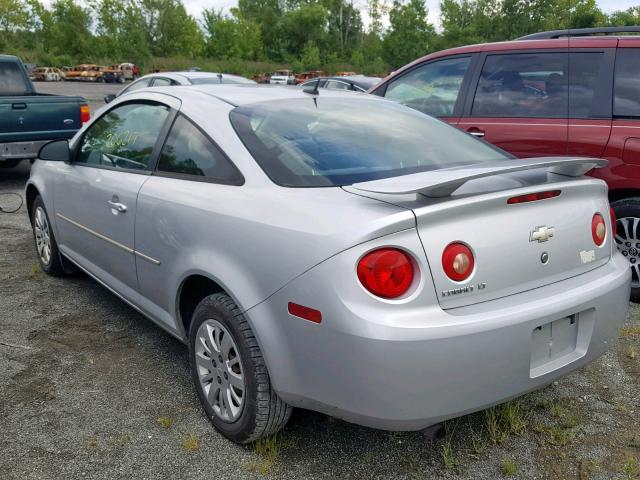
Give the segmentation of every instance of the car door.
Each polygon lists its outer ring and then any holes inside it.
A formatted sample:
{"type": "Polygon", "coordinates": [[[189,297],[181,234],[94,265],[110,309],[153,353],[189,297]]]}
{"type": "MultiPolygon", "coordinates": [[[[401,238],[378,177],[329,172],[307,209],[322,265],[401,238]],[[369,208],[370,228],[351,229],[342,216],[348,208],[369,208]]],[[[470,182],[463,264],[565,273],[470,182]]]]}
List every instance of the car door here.
{"type": "Polygon", "coordinates": [[[612,123],[612,98],[614,71],[615,49],[618,40],[614,38],[570,38],[571,49],[569,55],[569,115],[567,155],[598,157],[602,156],[610,136],[612,123]]]}
{"type": "Polygon", "coordinates": [[[438,117],[452,124],[456,124],[462,108],[466,83],[470,76],[471,66],[477,55],[462,55],[433,60],[422,63],[393,79],[384,88],[383,97],[393,100],[430,115],[438,117]]]}
{"type": "Polygon", "coordinates": [[[62,165],[56,179],[54,199],[58,237],[61,251],[93,275],[128,298],[132,298],[138,287],[135,260],[134,232],[138,192],[153,170],[161,144],[163,129],[167,128],[177,100],[161,95],[145,95],[146,100],[136,99],[119,103],[94,121],[72,146],[72,162],[62,165]],[[155,97],[159,101],[150,101],[148,97],[155,97]]]}
{"type": "Polygon", "coordinates": [[[483,54],[480,62],[482,66],[473,81],[473,93],[467,97],[464,114],[459,123],[459,128],[475,136],[480,137],[518,157],[532,157],[550,155],[563,155],[567,153],[568,122],[568,51],[528,51],[489,53],[483,54]]]}

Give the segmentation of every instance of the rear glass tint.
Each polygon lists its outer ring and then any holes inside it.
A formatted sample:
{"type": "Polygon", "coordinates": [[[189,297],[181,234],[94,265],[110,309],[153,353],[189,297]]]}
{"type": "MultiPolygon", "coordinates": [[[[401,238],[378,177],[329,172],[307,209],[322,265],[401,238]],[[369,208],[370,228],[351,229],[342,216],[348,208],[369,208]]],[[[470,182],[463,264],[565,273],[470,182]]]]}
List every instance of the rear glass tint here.
{"type": "Polygon", "coordinates": [[[438,120],[396,103],[364,97],[351,96],[322,98],[322,94],[316,99],[309,97],[284,101],[276,100],[238,107],[231,111],[230,119],[238,135],[261,167],[274,182],[282,186],[299,187],[337,186],[425,171],[505,159],[505,153],[438,120]]]}

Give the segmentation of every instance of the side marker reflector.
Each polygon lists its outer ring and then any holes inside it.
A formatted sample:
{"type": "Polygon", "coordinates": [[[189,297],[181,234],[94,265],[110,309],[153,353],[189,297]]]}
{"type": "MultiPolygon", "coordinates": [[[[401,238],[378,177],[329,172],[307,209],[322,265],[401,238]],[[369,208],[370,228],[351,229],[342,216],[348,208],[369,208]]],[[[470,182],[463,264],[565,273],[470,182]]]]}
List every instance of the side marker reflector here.
{"type": "Polygon", "coordinates": [[[316,323],[321,323],[322,319],[322,315],[320,311],[312,308],[301,305],[292,302],[288,302],[288,312],[292,315],[316,323]]]}

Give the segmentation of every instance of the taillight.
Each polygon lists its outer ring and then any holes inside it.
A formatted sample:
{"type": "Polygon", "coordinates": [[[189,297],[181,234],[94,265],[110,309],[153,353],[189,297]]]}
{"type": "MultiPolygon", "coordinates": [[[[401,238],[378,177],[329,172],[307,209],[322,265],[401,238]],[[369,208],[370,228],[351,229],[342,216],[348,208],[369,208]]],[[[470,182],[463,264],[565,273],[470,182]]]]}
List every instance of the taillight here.
{"type": "Polygon", "coordinates": [[[522,195],[509,198],[507,202],[509,204],[516,204],[529,202],[541,200],[555,197],[560,196],[561,190],[553,190],[551,191],[546,191],[527,194],[522,195]]]}
{"type": "Polygon", "coordinates": [[[597,246],[601,246],[604,242],[606,235],[606,225],[604,219],[600,213],[595,213],[592,219],[592,237],[594,242],[597,246]]]}
{"type": "Polygon", "coordinates": [[[90,120],[90,110],[88,105],[85,104],[80,106],[80,118],[82,125],[90,120]]]}
{"type": "Polygon", "coordinates": [[[360,281],[365,288],[376,296],[387,298],[396,298],[406,293],[413,281],[414,272],[412,262],[408,255],[399,249],[391,248],[383,248],[370,252],[361,258],[357,266],[357,274],[360,281]]]}
{"type": "Polygon", "coordinates": [[[615,213],[612,207],[610,207],[611,226],[612,230],[612,238],[615,238],[617,234],[617,221],[615,213]]]}
{"type": "Polygon", "coordinates": [[[466,280],[470,275],[474,268],[474,257],[469,247],[461,243],[456,242],[448,245],[443,252],[442,259],[442,265],[445,273],[451,280],[458,281],[466,280]]]}

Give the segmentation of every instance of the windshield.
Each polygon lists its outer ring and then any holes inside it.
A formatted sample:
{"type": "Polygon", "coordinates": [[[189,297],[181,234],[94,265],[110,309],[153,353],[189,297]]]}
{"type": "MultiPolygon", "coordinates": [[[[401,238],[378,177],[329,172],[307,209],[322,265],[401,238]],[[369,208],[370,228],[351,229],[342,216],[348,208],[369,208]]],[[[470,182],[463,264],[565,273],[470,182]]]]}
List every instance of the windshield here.
{"type": "Polygon", "coordinates": [[[207,84],[254,84],[255,82],[246,78],[238,76],[232,76],[223,74],[221,78],[217,76],[208,77],[190,78],[190,82],[194,85],[207,84]]]}
{"type": "Polygon", "coordinates": [[[360,182],[468,164],[474,164],[508,158],[507,154],[443,122],[393,102],[354,96],[323,98],[321,94],[316,104],[313,97],[270,101],[237,107],[230,114],[230,120],[240,138],[264,171],[276,184],[292,187],[340,186],[360,182]]]}

